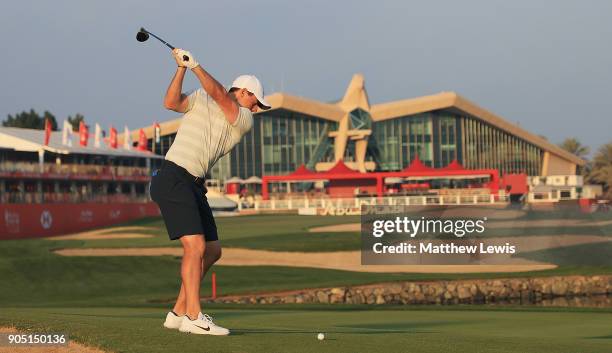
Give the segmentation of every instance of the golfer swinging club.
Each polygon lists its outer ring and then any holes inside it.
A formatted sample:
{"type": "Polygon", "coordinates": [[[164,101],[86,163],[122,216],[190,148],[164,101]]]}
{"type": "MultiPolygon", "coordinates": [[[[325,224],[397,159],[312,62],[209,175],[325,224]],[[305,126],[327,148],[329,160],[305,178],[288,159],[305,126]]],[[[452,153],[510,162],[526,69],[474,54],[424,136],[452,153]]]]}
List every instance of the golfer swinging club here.
{"type": "Polygon", "coordinates": [[[184,332],[199,334],[228,335],[230,330],[214,324],[211,317],[201,312],[199,291],[201,280],[209,269],[221,256],[221,248],[213,215],[206,198],[205,175],[221,157],[228,153],[253,126],[253,113],[259,108],[269,110],[270,106],[264,99],[263,86],[254,75],[242,75],[235,79],[229,92],[207,72],[201,67],[190,52],[180,49],[173,49],[173,56],[179,66],[168,88],[164,101],[165,108],[184,114],[174,142],[166,155],[161,168],[152,178],[150,191],[152,199],[158,204],[171,240],[179,239],[183,245],[184,253],[181,266],[181,288],[173,310],[167,314],[164,326],[184,332]],[[191,69],[203,86],[188,96],[181,92],[186,69],[191,69]]]}

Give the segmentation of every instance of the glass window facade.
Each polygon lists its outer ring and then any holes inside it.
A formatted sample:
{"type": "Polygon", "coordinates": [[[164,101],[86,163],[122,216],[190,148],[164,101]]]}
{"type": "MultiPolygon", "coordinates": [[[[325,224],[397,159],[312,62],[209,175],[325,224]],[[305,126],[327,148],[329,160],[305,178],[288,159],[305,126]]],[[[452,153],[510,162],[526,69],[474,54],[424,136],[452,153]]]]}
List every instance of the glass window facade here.
{"type": "Polygon", "coordinates": [[[229,154],[230,175],[245,178],[252,176],[274,175],[290,173],[297,169],[302,163],[313,169],[317,162],[333,160],[333,143],[328,135],[330,131],[338,130],[338,123],[307,115],[281,110],[274,110],[270,112],[255,114],[253,129],[246,134],[241,141],[229,154]]]}
{"type": "Polygon", "coordinates": [[[413,158],[418,154],[420,160],[426,165],[433,166],[434,161],[433,144],[433,122],[432,115],[427,113],[387,120],[373,123],[373,134],[380,152],[380,162],[377,169],[384,171],[400,170],[409,165],[413,158]]]}
{"type": "Polygon", "coordinates": [[[174,140],[176,133],[172,133],[174,134],[164,135],[160,137],[160,143],[154,143],[154,139],[148,139],[147,144],[147,149],[159,155],[165,155],[168,151],[174,140]]]}
{"type": "Polygon", "coordinates": [[[462,138],[463,144],[462,148],[463,152],[463,157],[462,162],[465,167],[470,169],[493,168],[498,169],[502,175],[508,173],[525,173],[532,176],[539,175],[543,152],[540,148],[516,136],[510,134],[480,120],[469,117],[458,117],[463,131],[462,138]]]}
{"type": "MultiPolygon", "coordinates": [[[[481,169],[492,168],[499,169],[500,173],[526,173],[530,175],[539,175],[543,150],[538,147],[478,119],[441,111],[436,111],[397,118],[373,123],[373,136],[380,153],[380,162],[377,170],[388,171],[404,169],[418,155],[420,160],[426,165],[438,168],[446,166],[456,159],[468,169],[481,169]]],[[[372,160],[370,155],[367,160],[372,160]]]]}
{"type": "MultiPolygon", "coordinates": [[[[376,122],[372,121],[368,112],[358,109],[349,114],[352,129],[372,129],[366,153],[366,160],[376,162],[378,171],[402,170],[417,156],[426,165],[438,168],[446,166],[455,159],[470,169],[496,168],[502,173],[526,173],[530,175],[539,175],[543,152],[540,148],[478,119],[444,111],[434,111],[376,122]]],[[[268,112],[255,114],[253,127],[233,150],[214,166],[209,177],[224,180],[233,176],[243,177],[286,174],[292,172],[302,164],[313,170],[317,162],[330,162],[334,161],[333,138],[329,138],[329,132],[338,130],[338,123],[298,113],[279,109],[268,112]]],[[[176,134],[162,136],[160,143],[155,145],[155,153],[165,155],[176,134]]],[[[345,161],[355,161],[354,141],[348,140],[345,161]]],[[[153,147],[150,139],[149,148],[153,147]]]]}
{"type": "Polygon", "coordinates": [[[455,159],[460,159],[457,153],[458,147],[457,138],[457,118],[450,115],[441,115],[434,121],[436,126],[438,143],[435,148],[436,152],[435,165],[437,167],[443,167],[448,165],[455,159]]]}

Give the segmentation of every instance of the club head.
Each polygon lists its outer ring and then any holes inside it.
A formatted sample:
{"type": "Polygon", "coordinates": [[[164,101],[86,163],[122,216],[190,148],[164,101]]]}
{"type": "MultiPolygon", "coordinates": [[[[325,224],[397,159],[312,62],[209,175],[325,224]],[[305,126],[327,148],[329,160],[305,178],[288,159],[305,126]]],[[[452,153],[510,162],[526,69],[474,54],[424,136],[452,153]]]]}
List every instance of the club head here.
{"type": "Polygon", "coordinates": [[[142,42],[143,42],[149,39],[149,35],[147,31],[143,28],[141,28],[137,34],[136,37],[137,41],[142,42]]]}

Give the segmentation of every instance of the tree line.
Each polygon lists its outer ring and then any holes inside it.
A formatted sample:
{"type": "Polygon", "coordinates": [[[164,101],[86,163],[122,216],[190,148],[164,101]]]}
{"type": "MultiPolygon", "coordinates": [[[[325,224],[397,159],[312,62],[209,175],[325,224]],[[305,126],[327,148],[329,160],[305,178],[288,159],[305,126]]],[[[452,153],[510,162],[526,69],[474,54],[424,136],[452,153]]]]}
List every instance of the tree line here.
{"type": "Polygon", "coordinates": [[[590,148],[584,145],[576,138],[566,138],[559,146],[569,152],[583,159],[587,162],[584,168],[581,168],[580,172],[585,178],[585,182],[591,184],[597,184],[602,185],[608,198],[612,198],[612,142],[605,144],[598,149],[592,159],[588,159],[590,148]]]}
{"type": "MultiPolygon", "coordinates": [[[[23,111],[14,115],[9,114],[6,119],[2,122],[2,126],[7,127],[14,127],[45,130],[45,120],[49,119],[53,131],[58,131],[59,127],[56,119],[54,115],[48,111],[45,110],[41,115],[33,109],[29,111],[23,111]]],[[[81,121],[84,121],[84,115],[78,113],[73,116],[68,115],[67,120],[71,125],[73,131],[78,131],[79,125],[81,121]]]]}

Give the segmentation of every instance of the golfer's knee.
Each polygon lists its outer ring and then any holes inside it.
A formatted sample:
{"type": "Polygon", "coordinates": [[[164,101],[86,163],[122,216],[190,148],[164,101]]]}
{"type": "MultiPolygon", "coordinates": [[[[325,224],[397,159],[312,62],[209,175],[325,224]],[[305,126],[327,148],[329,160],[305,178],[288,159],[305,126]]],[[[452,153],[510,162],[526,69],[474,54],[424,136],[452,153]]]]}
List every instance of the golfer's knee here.
{"type": "Polygon", "coordinates": [[[204,253],[205,249],[205,242],[202,236],[190,236],[190,239],[183,242],[184,248],[184,252],[186,256],[202,257],[204,253]]]}

